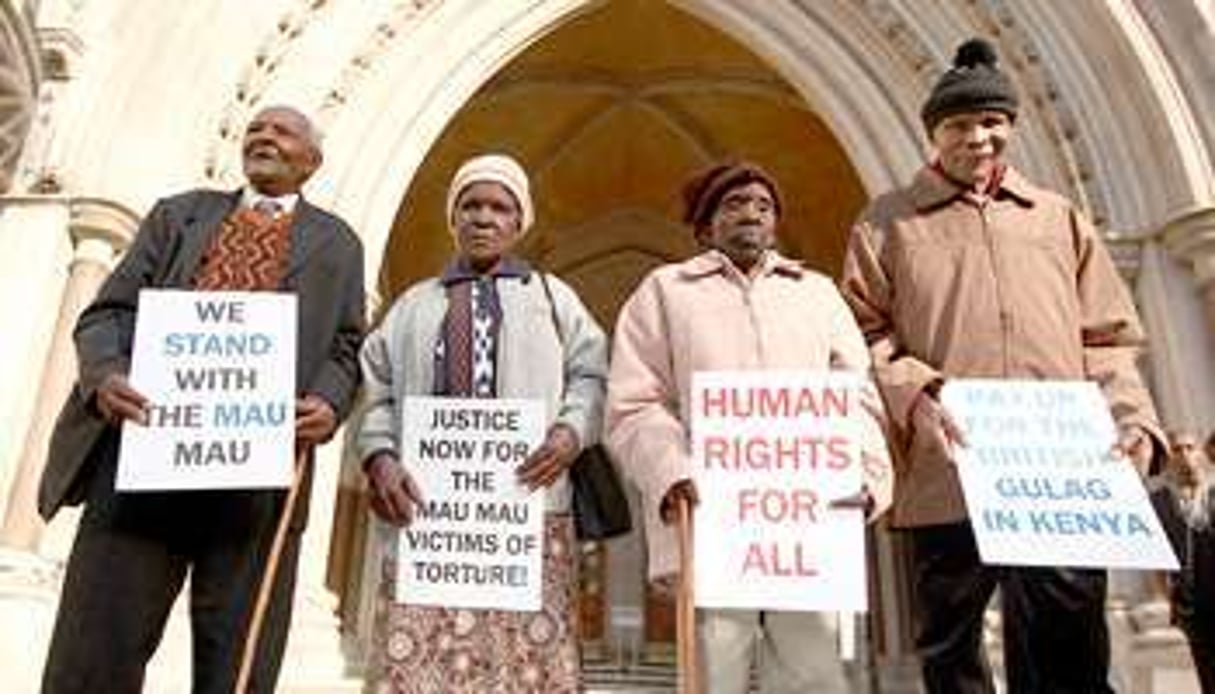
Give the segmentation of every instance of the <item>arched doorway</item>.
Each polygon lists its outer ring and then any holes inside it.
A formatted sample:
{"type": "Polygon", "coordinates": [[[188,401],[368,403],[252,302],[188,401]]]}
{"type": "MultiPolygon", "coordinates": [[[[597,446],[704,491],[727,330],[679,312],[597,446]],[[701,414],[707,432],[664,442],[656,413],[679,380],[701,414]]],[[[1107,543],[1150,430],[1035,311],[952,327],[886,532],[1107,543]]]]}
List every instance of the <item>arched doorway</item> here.
{"type": "MultiPolygon", "coordinates": [[[[680,185],[692,172],[722,158],[748,158],[768,167],[782,184],[785,200],[781,242],[786,252],[829,274],[838,270],[849,225],[867,196],[845,150],[820,117],[768,63],[728,36],[672,5],[644,0],[617,0],[572,18],[497,71],[450,120],[417,169],[399,207],[385,247],[378,286],[384,307],[412,282],[438,272],[452,249],[443,216],[447,184],[456,167],[468,156],[491,149],[515,155],[531,173],[539,220],[521,250],[532,262],[569,280],[609,332],[619,307],[646,272],[658,264],[690,256],[696,249],[688,230],[680,225],[680,185]]],[[[643,590],[644,558],[639,536],[584,548],[583,621],[586,651],[618,655],[621,648],[644,660],[661,660],[669,653],[674,627],[668,604],[643,590]]]]}
{"type": "MultiPolygon", "coordinates": [[[[1110,227],[1135,229],[1160,217],[1172,197],[1151,193],[1152,205],[1123,210],[1107,202],[1135,198],[1114,193],[1137,189],[1132,167],[1118,166],[1120,149],[1096,147],[1093,132],[1127,132],[1126,143],[1147,143],[1129,110],[1100,111],[1079,129],[1068,117],[1068,94],[1077,89],[1094,102],[1103,82],[1087,71],[1103,59],[1076,55],[1055,36],[1072,33],[1103,40],[1104,54],[1121,55],[1129,50],[1124,33],[1098,31],[1090,14],[1050,11],[1058,26],[984,4],[948,3],[927,14],[884,1],[858,4],[777,2],[742,4],[727,0],[671,0],[667,3],[626,0],[548,0],[484,3],[473,0],[423,1],[410,5],[411,20],[392,23],[351,60],[351,68],[327,98],[331,141],[344,145],[328,175],[328,195],[363,233],[381,302],[387,302],[413,279],[433,272],[449,250],[438,201],[453,167],[469,152],[498,147],[517,154],[534,172],[541,209],[541,225],[524,251],[576,284],[607,324],[615,308],[596,297],[622,298],[646,267],[687,250],[687,239],[673,224],[679,168],[734,150],[770,165],[789,189],[789,174],[757,151],[728,138],[749,121],[705,115],[728,98],[729,88],[697,100],[693,79],[674,92],[638,90],[637,83],[603,80],[612,73],[586,56],[611,55],[625,43],[634,49],[615,65],[645,64],[642,56],[715,57],[711,46],[724,44],[745,55],[769,83],[763,93],[783,92],[840,152],[847,171],[873,195],[906,178],[923,159],[923,139],[916,112],[925,90],[962,36],[994,33],[1026,93],[1024,128],[1013,158],[1036,179],[1079,200],[1110,227]],[[664,153],[677,135],[690,144],[725,137],[717,146],[686,147],[700,156],[645,159],[668,174],[644,181],[630,163],[648,152],[634,143],[655,141],[664,153]],[[656,19],[631,24],[624,17],[640,11],[702,21],[697,32],[712,39],[703,46],[656,19]],[[598,21],[608,27],[597,45],[590,31],[563,53],[562,38],[598,21]],[[601,137],[621,121],[628,138],[601,137]],[[588,168],[579,152],[606,152],[588,168]],[[1091,177],[1094,162],[1111,175],[1091,177]],[[671,124],[672,104],[686,109],[671,124]],[[551,92],[567,100],[537,98],[551,92]],[[611,206],[620,199],[642,204],[611,206]],[[1059,58],[1044,62],[1043,51],[1059,58]],[[581,58],[564,66],[560,58],[581,58]]],[[[1137,77],[1130,91],[1159,106],[1162,95],[1137,77]]],[[[821,268],[834,270],[829,254],[792,249],[821,268]]],[[[885,623],[879,637],[889,645],[898,642],[904,625],[885,623]]],[[[828,228],[790,224],[792,243],[828,228]]],[[[781,134],[774,161],[799,151],[781,134]]],[[[883,583],[883,604],[899,603],[898,585],[883,583]]],[[[883,575],[892,575],[888,546],[878,552],[883,575]]],[[[1187,192],[1193,185],[1174,186],[1173,166],[1161,187],[1187,192]]],[[[1186,148],[1169,147],[1163,152],[1171,162],[1186,148]]],[[[338,531],[335,553],[351,546],[338,531]]],[[[695,77],[705,76],[686,63],[675,65],[695,77]]],[[[794,175],[798,187],[813,179],[794,175]]]]}

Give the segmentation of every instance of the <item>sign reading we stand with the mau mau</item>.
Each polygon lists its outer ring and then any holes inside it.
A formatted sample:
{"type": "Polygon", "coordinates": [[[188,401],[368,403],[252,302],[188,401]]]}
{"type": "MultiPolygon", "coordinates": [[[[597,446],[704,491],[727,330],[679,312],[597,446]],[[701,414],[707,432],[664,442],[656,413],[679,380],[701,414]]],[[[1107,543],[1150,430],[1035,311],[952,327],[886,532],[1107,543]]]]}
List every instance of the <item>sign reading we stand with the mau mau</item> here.
{"type": "Polygon", "coordinates": [[[980,554],[986,564],[1047,565],[1085,567],[1177,569],[1177,562],[1153,510],[1138,472],[1126,458],[1113,455],[1116,430],[1107,403],[1095,382],[979,380],[948,380],[941,393],[942,402],[964,432],[966,445],[956,450],[957,468],[980,554]]]}
{"type": "Polygon", "coordinates": [[[517,481],[515,470],[542,441],[545,433],[545,404],[541,400],[410,397],[402,401],[401,459],[415,480],[424,498],[411,525],[398,533],[397,600],[411,604],[502,610],[535,611],[541,608],[543,532],[545,491],[531,492],[517,481]]]}
{"type": "Polygon", "coordinates": [[[144,290],[140,292],[129,381],[148,401],[146,427],[128,423],[122,430],[116,486],[119,491],[181,490],[289,487],[293,475],[297,301],[295,295],[269,292],[202,292],[175,290],[144,290]]]}
{"type": "Polygon", "coordinates": [[[700,502],[694,511],[695,603],[701,607],[792,610],[863,611],[866,607],[864,520],[860,509],[831,509],[831,501],[859,493],[863,478],[859,443],[862,379],[843,373],[792,371],[695,372],[692,396],[692,457],[700,502]]]}

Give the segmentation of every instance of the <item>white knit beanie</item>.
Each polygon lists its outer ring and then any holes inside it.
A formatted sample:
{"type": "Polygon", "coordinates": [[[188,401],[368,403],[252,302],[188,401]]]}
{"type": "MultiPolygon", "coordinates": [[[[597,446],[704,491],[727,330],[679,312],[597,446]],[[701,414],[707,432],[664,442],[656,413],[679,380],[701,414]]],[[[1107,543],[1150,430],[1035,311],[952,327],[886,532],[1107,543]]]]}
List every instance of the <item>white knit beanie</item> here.
{"type": "Polygon", "coordinates": [[[507,155],[494,153],[474,157],[466,161],[455,174],[449,187],[446,202],[447,222],[450,230],[455,234],[455,205],[460,193],[471,184],[479,182],[492,182],[501,184],[513,195],[520,209],[520,237],[525,235],[534,222],[534,210],[530,192],[529,180],[521,165],[513,158],[507,155]]]}

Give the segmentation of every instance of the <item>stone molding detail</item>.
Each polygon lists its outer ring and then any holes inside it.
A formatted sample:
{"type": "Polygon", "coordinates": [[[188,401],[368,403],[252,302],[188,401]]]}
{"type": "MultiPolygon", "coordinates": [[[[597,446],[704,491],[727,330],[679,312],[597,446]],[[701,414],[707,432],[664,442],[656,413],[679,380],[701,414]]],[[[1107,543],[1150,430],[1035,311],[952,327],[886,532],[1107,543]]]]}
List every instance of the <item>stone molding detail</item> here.
{"type": "Polygon", "coordinates": [[[336,114],[358,87],[364,77],[373,71],[378,61],[408,30],[441,4],[443,0],[398,0],[349,58],[335,83],[327,92],[319,109],[318,117],[323,125],[332,121],[336,114]]]}
{"type": "Polygon", "coordinates": [[[1215,207],[1204,207],[1181,214],[1164,226],[1161,236],[1164,246],[1175,257],[1185,262],[1191,269],[1199,287],[1205,289],[1215,289],[1215,207]]]}
{"type": "Polygon", "coordinates": [[[11,189],[15,180],[18,161],[33,123],[37,106],[38,85],[41,81],[41,67],[31,24],[17,3],[10,0],[0,3],[0,193],[6,193],[11,189]]]}
{"type": "Polygon", "coordinates": [[[1116,268],[1123,279],[1130,287],[1134,287],[1142,265],[1143,248],[1147,239],[1141,236],[1110,234],[1105,236],[1105,243],[1116,268]]]}
{"type": "Polygon", "coordinates": [[[206,152],[203,166],[205,178],[213,184],[220,184],[231,179],[235,172],[230,169],[233,160],[227,157],[227,153],[238,150],[237,146],[243,136],[242,127],[275,77],[278,69],[291,52],[297,41],[330,4],[330,0],[297,0],[293,6],[281,15],[269,34],[254,53],[234,87],[232,99],[224,105],[218,122],[216,134],[206,152]]]}
{"type": "Polygon", "coordinates": [[[63,193],[68,187],[61,155],[54,152],[57,113],[72,80],[78,75],[86,55],[85,43],[73,26],[66,24],[61,26],[43,26],[36,29],[43,80],[38,90],[32,126],[25,143],[25,152],[20,162],[19,176],[23,188],[34,194],[53,195],[63,193]]]}
{"type": "Polygon", "coordinates": [[[903,11],[896,7],[888,0],[861,0],[858,7],[873,23],[890,43],[905,63],[911,67],[925,93],[930,89],[937,77],[944,68],[934,57],[934,52],[929,44],[905,18],[903,11]]]}
{"type": "Polygon", "coordinates": [[[114,257],[120,256],[129,248],[138,230],[141,217],[124,205],[111,200],[89,197],[74,197],[69,200],[69,229],[74,245],[79,245],[83,240],[94,239],[103,240],[112,247],[114,257]]]}
{"type": "MultiPolygon", "coordinates": [[[[218,126],[216,136],[208,147],[204,162],[204,174],[209,183],[220,184],[233,180],[235,160],[228,158],[227,153],[239,150],[237,146],[243,135],[241,126],[249,118],[296,42],[331,4],[330,0],[298,0],[296,6],[284,14],[275,25],[273,32],[265,39],[235,87],[232,100],[225,105],[218,126]]],[[[337,114],[367,74],[373,71],[378,61],[406,31],[430,10],[440,5],[443,0],[396,0],[371,33],[350,56],[334,85],[328,89],[316,112],[317,124],[323,129],[336,118],[337,114]]]]}

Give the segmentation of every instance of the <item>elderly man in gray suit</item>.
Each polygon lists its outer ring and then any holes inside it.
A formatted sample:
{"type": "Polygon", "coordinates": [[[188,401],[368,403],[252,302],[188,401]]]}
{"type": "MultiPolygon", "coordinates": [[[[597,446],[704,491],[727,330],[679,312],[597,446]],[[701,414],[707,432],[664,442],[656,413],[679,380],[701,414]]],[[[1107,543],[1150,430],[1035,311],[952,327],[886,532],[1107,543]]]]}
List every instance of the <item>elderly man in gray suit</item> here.
{"type": "MultiPolygon", "coordinates": [[[[306,500],[312,448],[328,440],[349,410],[360,379],[357,356],[363,332],[363,263],[360,240],[342,220],[307,203],[298,192],[322,161],[317,134],[309,119],[290,107],[272,107],[260,111],[247,126],[242,149],[246,185],[236,192],[197,190],[160,200],[146,217],[132,246],[80,318],[74,334],[80,363],[77,383],[56,424],[38,501],[41,514],[49,520],[63,504],[86,503],[67,570],[55,629],[43,677],[44,693],[140,692],[147,662],[159,643],[172,604],[189,574],[193,656],[193,692],[230,693],[233,687],[254,599],[286,494],[262,490],[119,493],[114,486],[120,427],[145,423],[147,400],[127,381],[139,291],[145,288],[295,292],[298,298],[296,442],[305,459],[303,496],[306,500]]],[[[307,509],[300,505],[291,519],[250,680],[250,691],[270,692],[274,688],[286,639],[299,545],[307,509]]]]}

